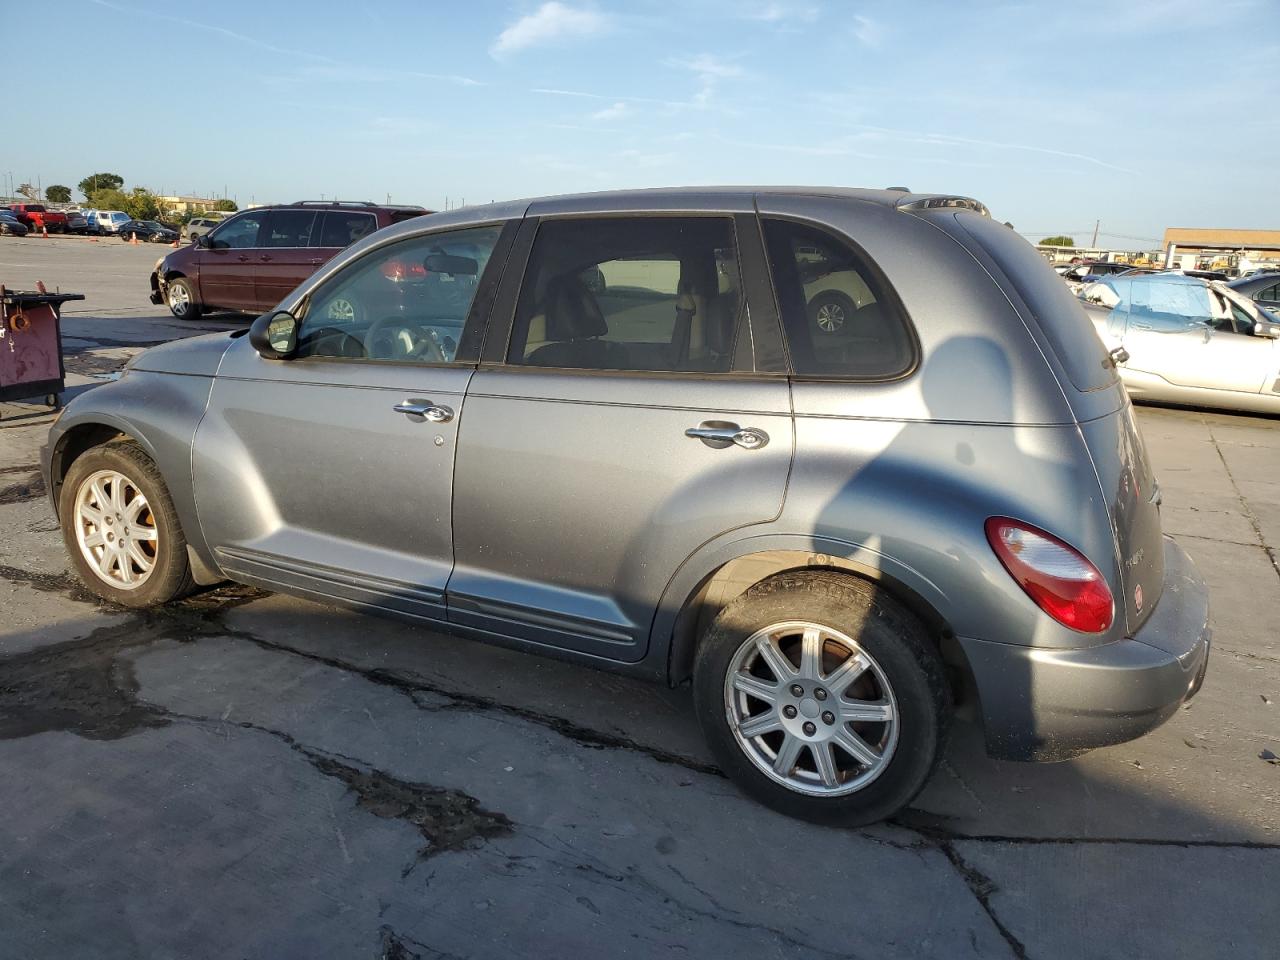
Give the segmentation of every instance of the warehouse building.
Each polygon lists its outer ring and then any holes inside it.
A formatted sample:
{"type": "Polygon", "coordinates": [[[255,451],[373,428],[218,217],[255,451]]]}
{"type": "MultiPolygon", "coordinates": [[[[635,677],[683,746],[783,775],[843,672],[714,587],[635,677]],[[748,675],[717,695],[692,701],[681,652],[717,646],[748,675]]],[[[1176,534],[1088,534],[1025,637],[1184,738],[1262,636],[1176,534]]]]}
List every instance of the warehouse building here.
{"type": "Polygon", "coordinates": [[[1280,267],[1280,230],[1185,228],[1167,228],[1164,237],[1165,266],[1187,269],[1219,270],[1233,274],[1269,267],[1280,267]]]}

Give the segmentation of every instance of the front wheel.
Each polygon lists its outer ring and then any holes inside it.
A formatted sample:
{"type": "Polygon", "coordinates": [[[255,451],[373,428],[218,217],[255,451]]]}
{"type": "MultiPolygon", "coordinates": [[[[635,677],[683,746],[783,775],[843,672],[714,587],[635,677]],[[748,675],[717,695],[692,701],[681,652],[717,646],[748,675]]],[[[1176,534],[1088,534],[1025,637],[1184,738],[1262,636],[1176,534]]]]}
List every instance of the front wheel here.
{"type": "Polygon", "coordinates": [[[73,463],[63,483],[59,499],[59,515],[64,542],[77,573],[91,591],[112,603],[138,608],[163,604],[193,589],[185,539],[173,502],[156,465],[135,442],[117,440],[87,451],[73,463]]]}
{"type": "Polygon", "coordinates": [[[202,314],[202,308],[196,299],[193,287],[188,279],[184,277],[177,277],[170,281],[167,288],[166,300],[172,314],[179,319],[186,320],[195,320],[202,314]]]}
{"type": "Polygon", "coordinates": [[[924,785],[939,759],[949,716],[949,699],[941,662],[920,622],[876,586],[851,576],[818,571],[781,574],[754,586],[720,612],[699,648],[694,671],[694,691],[700,723],[719,764],[745,792],[785,814],[818,822],[862,825],[887,818],[908,804],[924,785]]]}

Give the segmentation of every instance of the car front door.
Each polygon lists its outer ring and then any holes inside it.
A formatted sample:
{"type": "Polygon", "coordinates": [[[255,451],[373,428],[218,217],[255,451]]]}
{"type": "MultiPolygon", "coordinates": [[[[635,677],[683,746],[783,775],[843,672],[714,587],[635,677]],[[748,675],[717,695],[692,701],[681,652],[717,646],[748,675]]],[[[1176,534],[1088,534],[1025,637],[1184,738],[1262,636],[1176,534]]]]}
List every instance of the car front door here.
{"type": "Polygon", "coordinates": [[[457,436],[487,308],[475,295],[479,283],[503,264],[501,224],[412,237],[374,248],[334,273],[306,296],[296,351],[289,360],[265,360],[241,337],[224,358],[193,447],[193,473],[202,529],[222,569],[240,580],[445,621],[444,591],[452,564],[451,509],[457,436]],[[428,281],[432,272],[444,268],[468,280],[444,296],[428,281]],[[330,305],[339,301],[354,307],[354,315],[336,316],[330,305]]]}
{"type": "Polygon", "coordinates": [[[279,303],[316,270],[315,251],[310,247],[312,231],[318,215],[315,210],[303,208],[281,208],[271,212],[261,229],[257,248],[251,252],[257,265],[254,272],[256,310],[264,311],[279,303]]]}
{"type": "Polygon", "coordinates": [[[269,211],[250,211],[231,218],[209,234],[208,246],[200,250],[196,257],[198,265],[199,299],[205,305],[249,311],[255,310],[258,302],[256,290],[256,272],[261,266],[257,259],[261,252],[258,248],[259,236],[265,221],[269,215],[269,211]]]}
{"type": "Polygon", "coordinates": [[[454,505],[455,566],[448,592],[450,621],[458,626],[624,662],[642,659],[663,590],[685,560],[708,541],[732,530],[770,521],[781,508],[793,451],[787,378],[756,375],[739,252],[763,262],[749,198],[741,215],[571,217],[526,221],[515,250],[530,249],[525,269],[514,254],[497,301],[482,363],[471,383],[459,442],[454,505]]]}
{"type": "Polygon", "coordinates": [[[1129,354],[1126,367],[1159,377],[1177,386],[1257,395],[1277,377],[1277,341],[1251,334],[1253,319],[1233,305],[1231,318],[1216,317],[1209,288],[1199,284],[1171,285],[1139,277],[1133,279],[1130,300],[1119,307],[1126,312],[1122,345],[1129,354]]]}

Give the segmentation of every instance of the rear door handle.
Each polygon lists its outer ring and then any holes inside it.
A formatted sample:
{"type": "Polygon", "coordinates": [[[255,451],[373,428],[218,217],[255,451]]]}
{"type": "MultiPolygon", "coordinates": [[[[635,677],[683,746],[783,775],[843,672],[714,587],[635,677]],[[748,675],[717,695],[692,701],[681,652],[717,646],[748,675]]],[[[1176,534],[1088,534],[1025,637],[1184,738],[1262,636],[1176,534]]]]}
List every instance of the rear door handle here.
{"type": "Polygon", "coordinates": [[[271,262],[271,256],[263,255],[258,258],[262,262],[271,262]]]}
{"type": "Polygon", "coordinates": [[[449,407],[435,404],[429,400],[413,398],[404,400],[394,405],[393,410],[411,417],[419,417],[434,423],[442,423],[450,421],[454,415],[454,411],[449,407]]]}
{"type": "Polygon", "coordinates": [[[317,258],[313,258],[309,261],[311,265],[319,265],[324,262],[323,258],[317,258]]]}
{"type": "Polygon", "coordinates": [[[246,255],[239,255],[238,258],[239,262],[248,262],[250,259],[250,257],[246,255]]]}
{"type": "Polygon", "coordinates": [[[721,421],[705,421],[698,426],[686,429],[685,436],[702,440],[709,446],[720,449],[725,448],[732,444],[751,450],[763,448],[769,441],[769,436],[765,431],[754,427],[742,427],[733,423],[721,421]]]}

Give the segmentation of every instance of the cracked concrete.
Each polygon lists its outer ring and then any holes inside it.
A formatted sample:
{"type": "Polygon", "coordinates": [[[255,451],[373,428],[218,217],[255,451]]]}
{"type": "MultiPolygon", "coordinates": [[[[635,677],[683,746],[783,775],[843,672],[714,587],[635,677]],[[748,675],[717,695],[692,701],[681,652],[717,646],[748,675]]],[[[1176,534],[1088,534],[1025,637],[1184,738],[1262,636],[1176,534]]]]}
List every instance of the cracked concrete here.
{"type": "MultiPolygon", "coordinates": [[[[1257,759],[1263,745],[1280,750],[1280,592],[1273,560],[1280,533],[1280,421],[1145,408],[1138,413],[1165,491],[1165,524],[1195,556],[1214,590],[1215,653],[1204,691],[1165,727],[1145,739],[1051,767],[988,761],[972,728],[959,724],[943,765],[910,811],[866,831],[819,828],[785,819],[746,800],[713,767],[694,724],[686,690],[670,690],[300,600],[234,587],[205,592],[166,610],[140,614],[100,604],[71,577],[43,497],[8,492],[28,480],[47,414],[6,412],[0,439],[0,778],[0,913],[7,956],[480,958],[521,956],[1054,957],[1272,957],[1280,932],[1273,891],[1280,888],[1280,769],[1257,759]]],[[[145,304],[145,271],[155,251],[124,246],[77,250],[85,274],[118,300],[84,304],[64,322],[88,371],[106,372],[147,341],[193,332],[145,304]],[[141,270],[142,282],[113,280],[123,267],[141,270]]]]}

